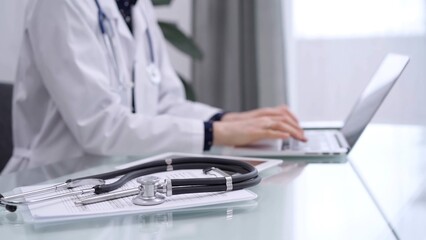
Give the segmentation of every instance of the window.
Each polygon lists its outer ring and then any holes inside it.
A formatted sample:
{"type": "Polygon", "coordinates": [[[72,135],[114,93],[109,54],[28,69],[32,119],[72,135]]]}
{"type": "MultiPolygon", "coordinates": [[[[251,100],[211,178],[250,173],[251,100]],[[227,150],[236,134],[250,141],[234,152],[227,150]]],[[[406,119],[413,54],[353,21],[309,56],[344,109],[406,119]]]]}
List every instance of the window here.
{"type": "Polygon", "coordinates": [[[302,121],[343,121],[366,85],[387,53],[392,52],[407,55],[411,57],[410,63],[372,121],[383,123],[426,124],[426,109],[420,105],[426,101],[426,83],[422,76],[426,76],[426,27],[425,0],[282,0],[285,12],[283,19],[285,26],[287,69],[287,84],[286,88],[290,105],[302,121]]]}
{"type": "Polygon", "coordinates": [[[423,35],[425,32],[425,17],[424,12],[425,6],[423,0],[324,0],[320,1],[312,0],[298,0],[293,2],[293,13],[294,33],[296,38],[305,38],[309,39],[316,38],[342,38],[359,37],[386,36],[417,35],[423,35]]]}

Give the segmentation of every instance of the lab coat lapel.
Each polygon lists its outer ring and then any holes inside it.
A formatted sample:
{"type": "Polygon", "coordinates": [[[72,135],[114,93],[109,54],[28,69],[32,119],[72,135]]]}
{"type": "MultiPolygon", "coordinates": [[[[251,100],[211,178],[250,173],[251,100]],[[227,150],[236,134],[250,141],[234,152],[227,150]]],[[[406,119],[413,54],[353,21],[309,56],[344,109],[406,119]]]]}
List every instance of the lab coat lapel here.
{"type": "Polygon", "coordinates": [[[133,33],[135,41],[135,47],[136,53],[135,60],[139,61],[143,61],[147,64],[147,55],[148,57],[146,50],[147,46],[146,37],[146,33],[148,26],[148,24],[145,19],[142,12],[143,10],[143,1],[138,1],[138,2],[135,6],[132,11],[133,25],[134,26],[133,33]]]}
{"type": "Polygon", "coordinates": [[[133,32],[136,43],[135,42],[136,52],[134,65],[135,67],[135,89],[136,109],[138,113],[142,113],[153,116],[157,114],[158,102],[158,84],[154,84],[150,79],[147,72],[148,61],[148,54],[147,50],[148,46],[146,36],[146,31],[149,24],[146,20],[144,16],[142,11],[145,11],[144,7],[145,1],[139,0],[133,9],[132,13],[133,23],[133,32]]]}
{"type": "Polygon", "coordinates": [[[119,11],[117,6],[115,2],[115,0],[110,0],[112,1],[108,1],[105,5],[105,14],[116,22],[117,29],[117,33],[120,39],[121,46],[120,47],[124,50],[124,54],[128,56],[126,59],[128,67],[129,66],[131,66],[134,58],[136,47],[136,42],[124,20],[119,11]]]}

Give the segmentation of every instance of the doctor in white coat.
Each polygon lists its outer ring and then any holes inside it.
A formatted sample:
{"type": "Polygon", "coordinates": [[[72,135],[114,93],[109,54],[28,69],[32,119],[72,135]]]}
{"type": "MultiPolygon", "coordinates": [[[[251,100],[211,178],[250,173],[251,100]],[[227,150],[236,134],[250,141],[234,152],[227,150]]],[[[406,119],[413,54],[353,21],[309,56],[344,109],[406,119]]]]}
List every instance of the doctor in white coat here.
{"type": "Polygon", "coordinates": [[[164,38],[157,24],[152,4],[149,0],[97,0],[32,0],[26,14],[24,39],[20,53],[13,98],[13,132],[14,148],[13,155],[3,172],[10,172],[67,159],[89,156],[109,157],[145,155],[168,151],[199,153],[215,145],[242,145],[266,138],[294,138],[305,140],[296,118],[286,107],[265,108],[246,112],[221,114],[222,110],[198,103],[185,100],[183,87],[171,65],[166,49],[164,38]],[[125,10],[119,6],[131,6],[125,10]]]}

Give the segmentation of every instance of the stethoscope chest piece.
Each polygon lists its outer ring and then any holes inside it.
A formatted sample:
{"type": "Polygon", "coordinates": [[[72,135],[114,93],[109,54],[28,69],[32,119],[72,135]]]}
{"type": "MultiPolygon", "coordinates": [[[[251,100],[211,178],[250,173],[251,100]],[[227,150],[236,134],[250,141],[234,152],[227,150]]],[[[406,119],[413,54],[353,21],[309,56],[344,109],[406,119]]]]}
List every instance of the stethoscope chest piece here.
{"type": "Polygon", "coordinates": [[[161,76],[160,72],[158,68],[155,64],[152,63],[147,66],[146,70],[150,79],[153,84],[159,84],[161,81],[161,76]]]}
{"type": "Polygon", "coordinates": [[[140,191],[138,195],[138,196],[133,199],[133,203],[136,205],[144,206],[148,206],[157,205],[162,203],[166,201],[166,196],[158,192],[164,187],[164,180],[161,179],[155,176],[148,176],[137,179],[137,181],[140,185],[139,189],[140,191]]]}

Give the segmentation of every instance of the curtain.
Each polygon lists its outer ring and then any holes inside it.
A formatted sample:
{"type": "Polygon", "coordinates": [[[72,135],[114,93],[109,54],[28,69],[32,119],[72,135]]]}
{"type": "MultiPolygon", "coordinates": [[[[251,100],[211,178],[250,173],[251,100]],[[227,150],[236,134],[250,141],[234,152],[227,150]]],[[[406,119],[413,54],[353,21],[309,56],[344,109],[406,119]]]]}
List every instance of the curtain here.
{"type": "Polygon", "coordinates": [[[256,52],[255,9],[255,0],[228,0],[224,1],[202,0],[195,0],[193,7],[193,36],[195,40],[199,45],[203,53],[203,60],[194,62],[193,69],[193,84],[198,100],[229,111],[238,111],[252,109],[258,107],[257,75],[256,52]]]}

